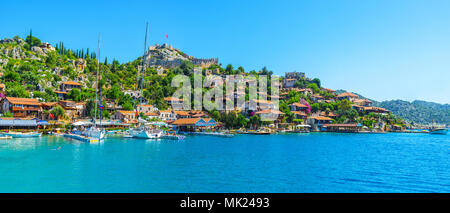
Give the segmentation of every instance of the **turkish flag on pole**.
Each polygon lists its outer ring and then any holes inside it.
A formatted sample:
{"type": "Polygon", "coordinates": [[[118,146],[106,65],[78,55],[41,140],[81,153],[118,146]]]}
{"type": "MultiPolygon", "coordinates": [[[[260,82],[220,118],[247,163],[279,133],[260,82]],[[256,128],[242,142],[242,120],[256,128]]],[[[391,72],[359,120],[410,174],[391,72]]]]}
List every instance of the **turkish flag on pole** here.
{"type": "Polygon", "coordinates": [[[168,34],[166,34],[166,38],[168,38],[168,34]]]}

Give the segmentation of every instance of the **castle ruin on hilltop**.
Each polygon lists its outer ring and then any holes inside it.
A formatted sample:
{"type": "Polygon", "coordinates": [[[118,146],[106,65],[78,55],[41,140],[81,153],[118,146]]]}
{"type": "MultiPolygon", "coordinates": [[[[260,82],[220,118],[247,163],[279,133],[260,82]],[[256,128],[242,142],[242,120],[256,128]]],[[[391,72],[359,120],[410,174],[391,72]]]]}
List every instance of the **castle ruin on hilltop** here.
{"type": "Polygon", "coordinates": [[[218,58],[197,58],[188,55],[166,43],[161,45],[157,44],[149,47],[146,53],[145,57],[146,63],[153,67],[161,66],[166,69],[175,67],[181,65],[182,61],[189,61],[193,64],[199,66],[203,68],[209,67],[209,66],[214,64],[218,64],[218,58]]]}

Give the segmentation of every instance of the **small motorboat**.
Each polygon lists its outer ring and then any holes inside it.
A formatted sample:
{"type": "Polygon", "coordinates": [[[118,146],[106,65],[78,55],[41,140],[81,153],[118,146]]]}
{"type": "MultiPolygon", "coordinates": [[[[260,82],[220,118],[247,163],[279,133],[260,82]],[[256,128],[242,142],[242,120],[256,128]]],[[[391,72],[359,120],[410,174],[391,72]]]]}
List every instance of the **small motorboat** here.
{"type": "Polygon", "coordinates": [[[6,133],[3,133],[4,136],[10,136],[14,138],[20,138],[35,137],[39,137],[43,134],[42,133],[34,132],[29,132],[25,133],[19,132],[10,132],[6,133]]]}
{"type": "Polygon", "coordinates": [[[429,133],[432,134],[439,134],[446,135],[448,132],[448,128],[437,128],[433,129],[430,129],[429,133]]]}
{"type": "Polygon", "coordinates": [[[12,139],[12,136],[0,136],[0,139],[12,139]]]}
{"type": "Polygon", "coordinates": [[[146,139],[155,139],[159,138],[163,135],[163,131],[156,129],[144,127],[140,127],[135,129],[130,129],[129,132],[130,135],[135,138],[146,139]]]}

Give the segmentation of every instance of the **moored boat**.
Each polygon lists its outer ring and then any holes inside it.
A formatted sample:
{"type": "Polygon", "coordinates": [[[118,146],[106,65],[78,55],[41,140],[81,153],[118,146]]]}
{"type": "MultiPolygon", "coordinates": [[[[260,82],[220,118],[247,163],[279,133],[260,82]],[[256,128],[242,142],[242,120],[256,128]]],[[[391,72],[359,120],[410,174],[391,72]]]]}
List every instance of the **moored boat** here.
{"type": "Polygon", "coordinates": [[[131,129],[130,128],[129,133],[132,137],[136,138],[147,139],[156,139],[161,137],[162,135],[163,137],[163,131],[162,131],[158,129],[152,129],[144,127],[139,127],[141,128],[131,129]]]}
{"type": "Polygon", "coordinates": [[[33,132],[24,133],[20,132],[10,132],[6,133],[3,133],[3,135],[8,136],[10,136],[14,138],[19,138],[36,137],[40,137],[42,134],[43,133],[33,132]]]}
{"type": "Polygon", "coordinates": [[[183,135],[165,135],[161,136],[161,139],[178,140],[184,140],[185,138],[185,136],[183,135]]]}
{"type": "Polygon", "coordinates": [[[101,140],[102,139],[105,137],[106,133],[104,129],[95,127],[93,126],[82,132],[82,135],[92,138],[96,138],[101,140]]]}
{"type": "Polygon", "coordinates": [[[429,133],[432,134],[439,134],[446,135],[448,132],[448,128],[437,128],[433,129],[430,129],[429,133]]]}

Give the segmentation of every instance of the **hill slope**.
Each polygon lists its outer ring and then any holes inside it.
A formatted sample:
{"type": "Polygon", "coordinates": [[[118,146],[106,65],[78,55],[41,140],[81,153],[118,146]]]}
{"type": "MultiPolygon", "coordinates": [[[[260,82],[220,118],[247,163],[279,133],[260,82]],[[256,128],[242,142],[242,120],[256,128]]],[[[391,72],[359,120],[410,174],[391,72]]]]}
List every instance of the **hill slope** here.
{"type": "Polygon", "coordinates": [[[400,100],[392,100],[390,101],[385,101],[377,103],[378,106],[391,110],[393,113],[413,122],[418,123],[426,124],[430,124],[434,121],[441,124],[450,124],[450,104],[438,104],[438,103],[422,101],[418,100],[411,102],[400,100]]]}

